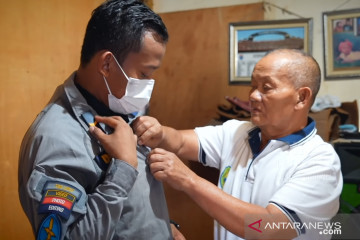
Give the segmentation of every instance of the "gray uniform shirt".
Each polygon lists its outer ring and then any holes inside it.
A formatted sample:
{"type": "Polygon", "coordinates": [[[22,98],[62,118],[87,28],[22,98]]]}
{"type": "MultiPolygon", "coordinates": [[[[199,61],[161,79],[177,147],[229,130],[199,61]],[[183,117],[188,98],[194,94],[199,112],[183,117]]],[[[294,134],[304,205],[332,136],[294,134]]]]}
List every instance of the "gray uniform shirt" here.
{"type": "Polygon", "coordinates": [[[19,162],[19,193],[21,204],[33,228],[34,233],[49,234],[49,228],[51,233],[61,235],[60,239],[172,239],[166,202],[162,185],[152,176],[146,163],[146,151],[138,146],[138,169],[134,168],[125,162],[117,159],[110,159],[106,169],[100,167],[95,158],[101,155],[103,149],[96,139],[91,136],[87,123],[80,117],[86,112],[96,113],[87,103],[74,84],[75,72],[63,84],[58,87],[49,103],[38,116],[25,135],[20,151],[19,162]],[[50,221],[46,221],[50,215],[57,216],[50,221]],[[61,231],[56,231],[57,226],[61,231]]]}

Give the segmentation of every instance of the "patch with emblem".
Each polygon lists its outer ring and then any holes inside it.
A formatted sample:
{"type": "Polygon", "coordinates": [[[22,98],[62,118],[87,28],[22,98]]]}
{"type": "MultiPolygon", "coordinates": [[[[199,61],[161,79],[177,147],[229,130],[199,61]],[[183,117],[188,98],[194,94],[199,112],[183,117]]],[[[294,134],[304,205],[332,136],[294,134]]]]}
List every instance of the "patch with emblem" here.
{"type": "Polygon", "coordinates": [[[227,166],[223,171],[221,174],[220,179],[220,185],[223,190],[223,188],[225,183],[228,175],[231,168],[230,166],[227,166]]]}
{"type": "Polygon", "coordinates": [[[37,240],[57,240],[61,238],[61,225],[60,221],[57,216],[58,215],[52,214],[51,214],[45,218],[42,222],[40,228],[38,229],[37,240]]]}
{"type": "Polygon", "coordinates": [[[81,196],[81,192],[76,188],[67,184],[60,182],[56,182],[50,181],[45,184],[43,191],[43,197],[39,206],[39,213],[54,213],[64,218],[65,220],[69,218],[73,207],[75,203],[81,196]]]}

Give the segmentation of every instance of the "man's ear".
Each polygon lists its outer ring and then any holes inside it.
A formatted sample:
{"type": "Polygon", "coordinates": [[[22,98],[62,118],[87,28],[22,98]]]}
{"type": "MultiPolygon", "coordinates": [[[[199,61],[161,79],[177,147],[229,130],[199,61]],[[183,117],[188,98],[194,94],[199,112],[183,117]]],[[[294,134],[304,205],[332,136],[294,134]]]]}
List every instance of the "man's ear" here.
{"type": "Polygon", "coordinates": [[[112,56],[112,53],[108,51],[104,51],[106,52],[101,53],[98,59],[98,64],[97,66],[98,70],[103,76],[108,77],[109,75],[110,68],[110,64],[112,56]]]}
{"type": "Polygon", "coordinates": [[[303,109],[305,107],[312,107],[308,105],[312,104],[311,103],[312,94],[312,90],[308,87],[302,87],[298,89],[298,92],[297,97],[298,97],[296,106],[294,107],[297,109],[303,109]]]}

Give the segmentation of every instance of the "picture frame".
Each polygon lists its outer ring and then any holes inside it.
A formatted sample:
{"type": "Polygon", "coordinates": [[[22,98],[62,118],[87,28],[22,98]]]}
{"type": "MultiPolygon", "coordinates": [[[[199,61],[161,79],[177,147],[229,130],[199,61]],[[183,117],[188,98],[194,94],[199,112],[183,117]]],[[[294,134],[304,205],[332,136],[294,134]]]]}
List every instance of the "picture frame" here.
{"type": "Polygon", "coordinates": [[[360,77],[360,9],[354,9],[350,10],[346,10],[327,12],[323,12],[323,30],[324,52],[324,76],[325,80],[340,79],[348,79],[360,77]]]}
{"type": "Polygon", "coordinates": [[[256,63],[269,51],[274,49],[283,48],[300,49],[310,54],[312,51],[312,18],[305,18],[303,19],[277,20],[271,21],[242,22],[232,23],[229,24],[229,44],[230,48],[229,53],[229,84],[249,84],[250,82],[252,71],[256,63]]]}

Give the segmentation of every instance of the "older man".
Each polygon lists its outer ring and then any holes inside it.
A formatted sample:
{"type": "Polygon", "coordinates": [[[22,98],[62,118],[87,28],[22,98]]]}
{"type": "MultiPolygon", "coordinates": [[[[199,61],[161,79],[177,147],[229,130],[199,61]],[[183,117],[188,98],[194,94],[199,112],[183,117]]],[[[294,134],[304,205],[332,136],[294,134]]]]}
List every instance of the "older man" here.
{"type": "Polygon", "coordinates": [[[138,142],[153,148],[148,160],[152,172],[156,179],[166,182],[173,187],[186,193],[215,220],[215,239],[294,239],[328,239],[330,235],[321,234],[321,230],[337,212],[339,205],[339,197],[342,187],[342,178],[339,159],[331,145],[323,141],[316,133],[315,122],[307,115],[320,86],[320,70],[316,61],[310,56],[300,51],[283,49],[270,52],[256,64],[252,76],[249,98],[251,105],[251,122],[231,120],[220,126],[210,126],[188,130],[179,131],[169,127],[161,126],[155,118],[141,117],[134,122],[133,128],[138,136],[138,142]],[[218,168],[221,172],[217,187],[198,176],[182,163],[178,158],[197,161],[207,166],[218,168]]]}

